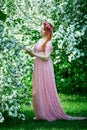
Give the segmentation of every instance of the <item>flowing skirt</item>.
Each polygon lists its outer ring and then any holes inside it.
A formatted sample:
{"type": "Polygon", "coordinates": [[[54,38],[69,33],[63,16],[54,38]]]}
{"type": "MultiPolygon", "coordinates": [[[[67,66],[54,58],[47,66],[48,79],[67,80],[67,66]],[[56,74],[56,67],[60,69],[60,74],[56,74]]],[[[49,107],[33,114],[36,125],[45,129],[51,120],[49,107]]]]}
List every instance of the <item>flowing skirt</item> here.
{"type": "Polygon", "coordinates": [[[48,61],[45,61],[41,59],[36,57],[34,60],[34,68],[32,78],[32,82],[33,92],[32,90],[33,98],[33,106],[37,121],[38,120],[44,120],[53,121],[58,119],[71,120],[87,119],[86,117],[74,117],[67,115],[64,111],[60,102],[60,101],[56,87],[55,80],[54,70],[52,61],[51,56],[48,61]]]}

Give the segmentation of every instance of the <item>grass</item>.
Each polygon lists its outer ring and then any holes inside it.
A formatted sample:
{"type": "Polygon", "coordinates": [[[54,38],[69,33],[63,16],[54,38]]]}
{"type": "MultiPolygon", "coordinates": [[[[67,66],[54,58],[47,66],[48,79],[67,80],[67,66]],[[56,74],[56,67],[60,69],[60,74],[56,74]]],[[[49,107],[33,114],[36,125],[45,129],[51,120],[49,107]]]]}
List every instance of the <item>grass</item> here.
{"type": "MultiPolygon", "coordinates": [[[[33,120],[34,115],[35,117],[32,105],[30,106],[23,105],[22,107],[23,111],[24,112],[26,116],[26,120],[24,121],[23,121],[16,119],[10,118],[6,118],[5,122],[2,124],[0,124],[0,130],[87,130],[87,120],[79,121],[80,120],[71,121],[61,120],[57,120],[52,122],[44,121],[39,121],[33,120]]],[[[83,96],[73,95],[74,96],[61,94],[59,96],[63,107],[65,111],[68,115],[77,116],[87,116],[87,97],[83,96]]]]}

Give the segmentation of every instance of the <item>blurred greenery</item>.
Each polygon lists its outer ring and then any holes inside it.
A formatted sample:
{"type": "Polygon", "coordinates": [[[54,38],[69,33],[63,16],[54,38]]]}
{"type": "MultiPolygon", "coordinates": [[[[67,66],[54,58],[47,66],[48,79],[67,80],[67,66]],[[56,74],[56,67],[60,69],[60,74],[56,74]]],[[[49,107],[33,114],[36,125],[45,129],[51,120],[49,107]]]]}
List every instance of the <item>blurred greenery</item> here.
{"type": "Polygon", "coordinates": [[[43,21],[46,20],[51,23],[54,27],[53,40],[52,45],[53,43],[53,50],[51,54],[52,59],[54,67],[55,79],[57,89],[59,93],[72,94],[87,95],[87,70],[86,72],[87,64],[87,8],[87,0],[47,0],[49,1],[43,0],[29,1],[25,0],[19,1],[21,0],[1,0],[0,3],[0,69],[0,107],[0,112],[2,121],[4,120],[3,115],[7,110],[8,116],[10,112],[14,107],[14,112],[20,112],[20,107],[15,107],[19,105],[19,106],[23,103],[29,103],[29,99],[32,94],[32,75],[34,64],[34,59],[29,56],[29,55],[22,50],[23,46],[28,46],[32,48],[37,42],[40,37],[40,33],[41,26],[43,21]],[[10,101],[11,96],[12,100],[10,101]]]}

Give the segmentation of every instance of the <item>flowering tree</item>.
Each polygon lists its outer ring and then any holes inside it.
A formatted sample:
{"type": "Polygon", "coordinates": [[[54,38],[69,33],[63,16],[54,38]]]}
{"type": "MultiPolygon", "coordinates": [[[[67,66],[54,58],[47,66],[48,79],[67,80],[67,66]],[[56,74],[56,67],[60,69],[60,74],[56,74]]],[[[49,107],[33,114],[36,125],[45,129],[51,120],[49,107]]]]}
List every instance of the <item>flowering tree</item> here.
{"type": "Polygon", "coordinates": [[[40,32],[40,27],[43,21],[46,20],[51,23],[54,27],[53,42],[54,50],[52,53],[52,57],[54,65],[56,83],[59,91],[68,93],[72,93],[77,90],[82,91],[83,89],[87,90],[86,85],[86,73],[85,68],[87,64],[85,58],[87,55],[86,53],[87,47],[86,43],[87,41],[86,33],[87,35],[87,14],[86,7],[87,5],[86,0],[82,1],[76,0],[20,0],[1,0],[0,7],[0,63],[0,117],[0,122],[3,122],[5,117],[3,113],[7,113],[9,116],[22,118],[24,120],[25,118],[21,111],[21,103],[25,103],[29,100],[29,96],[31,93],[31,80],[32,76],[31,75],[33,68],[33,60],[28,54],[24,52],[22,48],[24,45],[32,47],[37,41],[40,37],[39,30],[40,32]],[[80,80],[82,82],[79,84],[80,80]]]}
{"type": "Polygon", "coordinates": [[[22,113],[20,113],[20,105],[23,101],[28,95],[30,93],[27,93],[27,88],[23,81],[23,77],[24,77],[26,72],[26,75],[28,70],[28,74],[31,68],[28,65],[26,66],[28,58],[30,62],[30,60],[28,56],[27,55],[23,55],[22,47],[21,45],[16,39],[7,37],[3,34],[4,28],[3,24],[0,24],[0,30],[2,34],[2,37],[0,39],[1,42],[0,47],[0,80],[0,122],[3,122],[4,120],[3,113],[7,113],[9,116],[16,117],[21,117],[21,115],[23,120],[24,118],[24,117],[22,113]]]}
{"type": "MultiPolygon", "coordinates": [[[[36,16],[38,13],[38,8],[36,11],[35,16],[33,16],[34,14],[34,7],[36,3],[32,3],[32,1],[22,1],[23,3],[17,0],[12,1],[3,0],[5,1],[1,1],[1,8],[2,16],[6,15],[5,19],[3,20],[2,18],[0,21],[0,68],[1,66],[0,75],[0,122],[3,122],[5,118],[5,116],[4,118],[5,112],[8,116],[21,118],[23,121],[25,118],[25,117],[20,110],[21,110],[21,103],[26,103],[26,100],[29,100],[29,87],[26,87],[31,85],[31,79],[32,77],[30,76],[33,68],[32,60],[31,57],[23,51],[23,46],[25,45],[29,45],[31,46],[32,44],[39,36],[38,28],[35,27],[36,23],[41,24],[41,21],[36,21],[35,22],[36,16]],[[33,24],[30,22],[35,21],[34,23],[33,24]],[[26,12],[30,11],[29,12],[29,13],[26,12]],[[27,17],[30,16],[30,18],[27,17]],[[33,7],[33,12],[32,10],[33,7]]],[[[41,3],[38,4],[41,5],[41,3]]]]}
{"type": "Polygon", "coordinates": [[[54,42],[55,48],[59,48],[56,50],[55,49],[54,56],[56,52],[56,57],[54,60],[55,71],[56,77],[56,82],[58,86],[58,90],[59,90],[65,93],[80,93],[81,90],[84,94],[87,88],[86,81],[86,75],[85,68],[87,64],[86,56],[87,56],[86,50],[87,48],[87,36],[86,38],[87,30],[87,12],[86,8],[87,4],[86,0],[84,1],[73,1],[75,0],[68,1],[70,0],[63,1],[63,0],[58,3],[58,1],[55,1],[56,5],[55,12],[55,18],[53,14],[53,18],[55,21],[56,28],[58,28],[56,32],[54,34],[54,42]],[[60,71],[56,71],[57,68],[60,71]],[[56,46],[55,44],[56,42],[56,46]]]}

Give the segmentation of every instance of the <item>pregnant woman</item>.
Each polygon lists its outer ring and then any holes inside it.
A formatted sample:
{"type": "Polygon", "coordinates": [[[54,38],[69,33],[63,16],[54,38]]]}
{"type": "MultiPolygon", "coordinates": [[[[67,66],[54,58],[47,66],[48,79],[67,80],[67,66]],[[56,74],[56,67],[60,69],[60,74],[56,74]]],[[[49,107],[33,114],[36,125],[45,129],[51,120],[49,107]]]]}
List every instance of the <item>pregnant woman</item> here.
{"type": "Polygon", "coordinates": [[[41,31],[42,38],[36,43],[32,50],[29,48],[24,48],[24,50],[28,52],[32,57],[35,57],[34,62],[34,68],[32,77],[33,97],[33,107],[35,112],[35,116],[37,117],[33,118],[39,120],[44,120],[53,121],[58,119],[71,120],[82,120],[87,119],[86,117],[75,117],[67,115],[64,111],[60,102],[60,100],[57,91],[55,82],[54,71],[53,65],[51,57],[51,53],[53,50],[52,42],[53,26],[49,23],[46,20],[43,24],[43,27],[41,31]]]}

